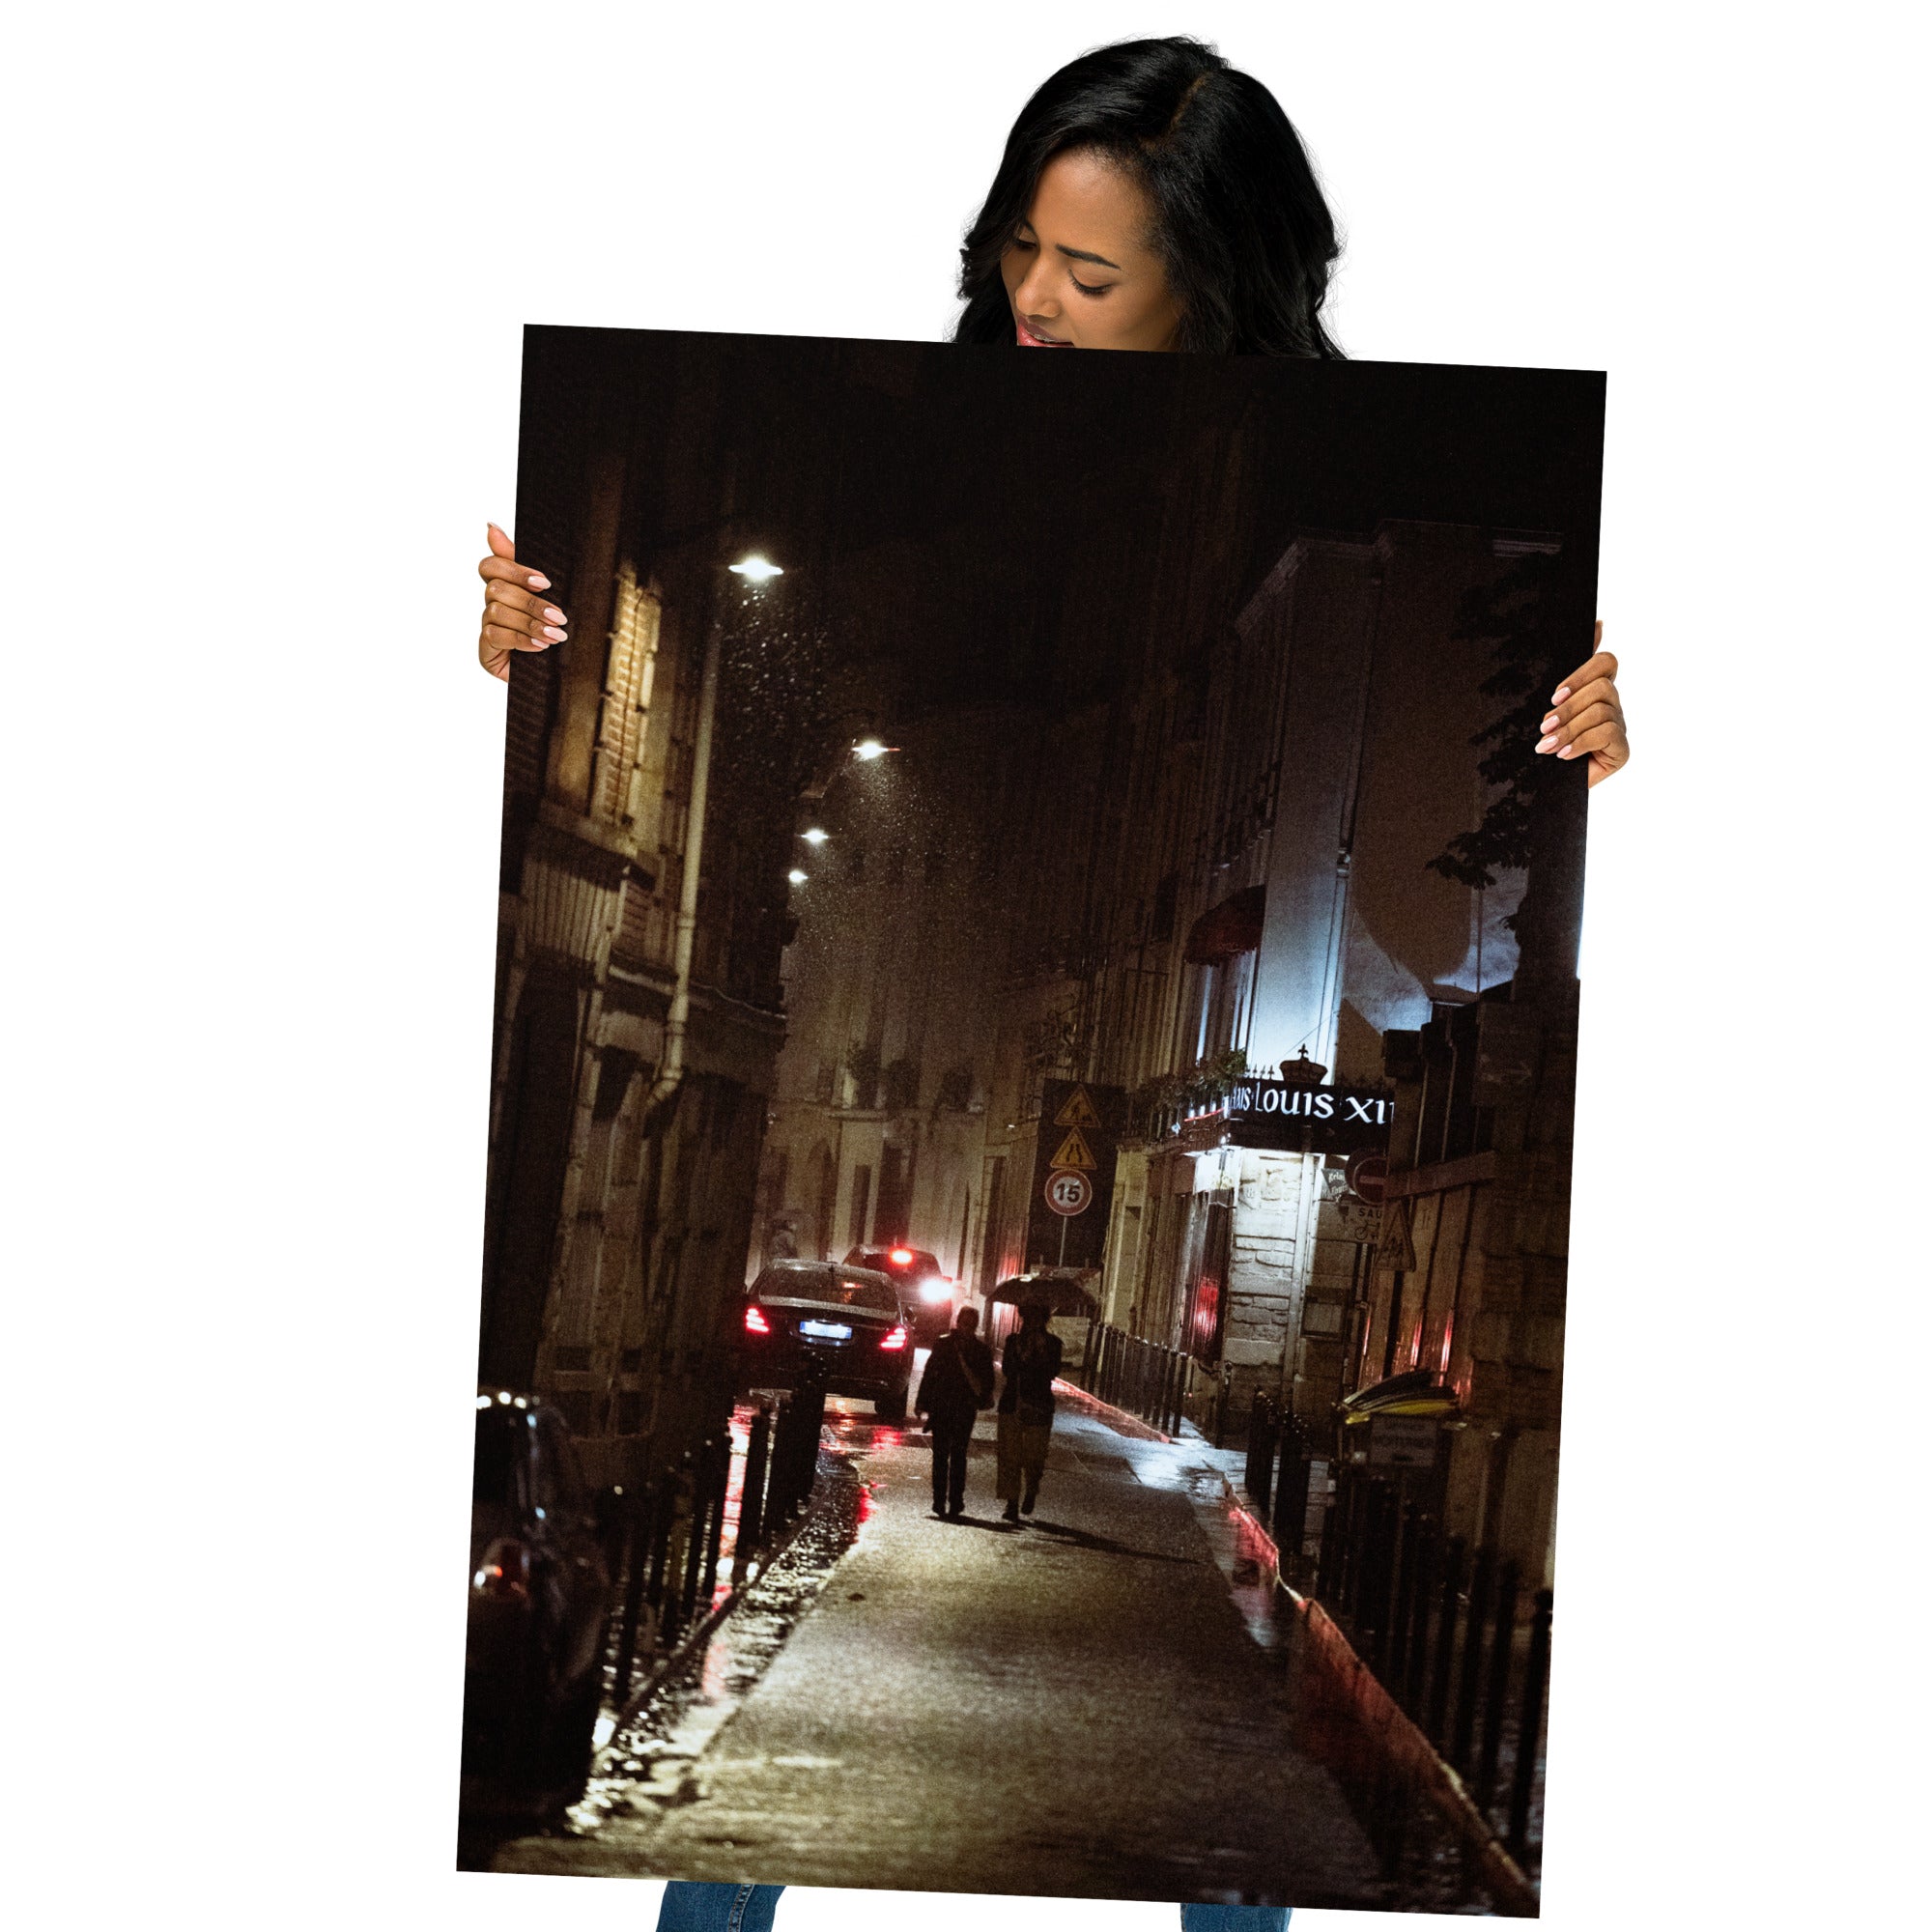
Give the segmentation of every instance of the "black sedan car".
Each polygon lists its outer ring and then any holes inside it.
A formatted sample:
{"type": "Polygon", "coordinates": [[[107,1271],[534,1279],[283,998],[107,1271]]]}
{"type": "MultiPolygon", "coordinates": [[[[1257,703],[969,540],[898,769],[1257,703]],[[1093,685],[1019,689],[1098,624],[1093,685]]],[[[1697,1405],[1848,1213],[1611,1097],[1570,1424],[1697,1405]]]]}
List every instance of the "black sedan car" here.
{"type": "Polygon", "coordinates": [[[823,1262],[786,1260],[771,1263],[761,1271],[740,1306],[737,1340],[741,1387],[794,1387],[809,1365],[823,1378],[827,1392],[871,1398],[876,1414],[891,1421],[904,1418],[913,1361],[912,1338],[893,1281],[874,1270],[823,1262]]]}
{"type": "Polygon", "coordinates": [[[845,1258],[845,1265],[872,1269],[884,1274],[896,1285],[915,1347],[928,1348],[952,1328],[961,1297],[955,1283],[944,1274],[934,1254],[901,1243],[884,1247],[853,1248],[845,1258]]]}
{"type": "Polygon", "coordinates": [[[588,1770],[602,1690],[602,1649],[611,1581],[587,1492],[568,1429],[559,1414],[536,1398],[488,1387],[477,1394],[462,1766],[465,1805],[491,1808],[506,1801],[542,1805],[572,1803],[581,1792],[588,1770]]]}

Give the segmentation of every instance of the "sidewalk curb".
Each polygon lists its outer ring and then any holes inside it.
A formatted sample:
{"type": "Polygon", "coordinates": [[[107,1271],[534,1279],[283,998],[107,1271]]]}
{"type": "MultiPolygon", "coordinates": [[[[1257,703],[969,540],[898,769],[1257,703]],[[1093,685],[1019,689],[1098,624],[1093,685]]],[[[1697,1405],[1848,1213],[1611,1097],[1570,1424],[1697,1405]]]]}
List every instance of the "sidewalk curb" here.
{"type": "Polygon", "coordinates": [[[1118,1433],[1134,1438],[1171,1444],[1183,1440],[1181,1436],[1165,1434],[1138,1417],[1108,1404],[1070,1381],[1056,1377],[1054,1386],[1057,1393],[1071,1398],[1076,1405],[1118,1433]]]}
{"type": "Polygon", "coordinates": [[[1395,1701],[1319,1602],[1296,1591],[1280,1577],[1279,1548],[1261,1523],[1248,1497],[1222,1472],[1221,1481],[1225,1496],[1254,1541],[1276,1592],[1286,1597],[1304,1626],[1315,1655],[1383,1756],[1415,1778],[1436,1810],[1473,1859],[1495,1902],[1497,1916],[1540,1918],[1540,1892],[1507,1850],[1474,1802],[1463,1778],[1395,1701]]]}
{"type": "MultiPolygon", "coordinates": [[[[693,1624],[662,1658],[658,1659],[631,1690],[622,1710],[616,1714],[611,1734],[612,1740],[628,1726],[667,1683],[706,1645],[738,1605],[748,1588],[766,1577],[831,1499],[819,1500],[818,1483],[814,1480],[811,1499],[787,1527],[780,1538],[757,1555],[756,1568],[742,1583],[734,1581],[704,1617],[693,1624]]],[[[599,1755],[609,1746],[599,1746],[599,1755]]]]}

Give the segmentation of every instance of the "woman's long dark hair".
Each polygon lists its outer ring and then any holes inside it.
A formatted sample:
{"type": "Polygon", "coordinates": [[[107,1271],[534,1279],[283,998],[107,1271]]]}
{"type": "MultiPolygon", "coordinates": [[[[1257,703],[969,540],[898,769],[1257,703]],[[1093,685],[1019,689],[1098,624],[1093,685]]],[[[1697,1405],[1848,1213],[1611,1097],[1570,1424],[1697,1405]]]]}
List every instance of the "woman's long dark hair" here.
{"type": "Polygon", "coordinates": [[[1081,149],[1105,154],[1129,170],[1156,211],[1154,244],[1181,312],[1180,350],[1337,358],[1341,353],[1322,328],[1321,315],[1332,265],[1340,252],[1335,227],[1297,134],[1271,94],[1203,43],[1179,37],[1122,43],[1087,53],[1053,74],[1029,99],[1015,123],[988,195],[961,248],[960,295],[966,305],[952,331],[954,342],[1016,344],[1013,320],[1000,261],[1031,206],[1041,172],[1061,153],[1081,149]]]}

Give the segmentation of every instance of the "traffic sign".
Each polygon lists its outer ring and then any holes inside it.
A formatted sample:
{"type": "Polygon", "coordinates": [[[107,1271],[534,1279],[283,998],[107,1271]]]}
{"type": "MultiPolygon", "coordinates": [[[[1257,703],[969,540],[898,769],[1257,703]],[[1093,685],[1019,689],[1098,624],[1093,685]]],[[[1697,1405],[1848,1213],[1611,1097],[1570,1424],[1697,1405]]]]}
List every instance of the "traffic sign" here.
{"type": "Polygon", "coordinates": [[[1054,1116],[1054,1125],[1075,1127],[1096,1127],[1101,1123],[1100,1116],[1085,1087],[1076,1088],[1054,1116]]]}
{"type": "Polygon", "coordinates": [[[1361,1151],[1350,1156],[1346,1168],[1346,1183],[1349,1189],[1362,1200],[1372,1205],[1379,1205],[1385,1200],[1388,1175],[1387,1155],[1379,1151],[1361,1151]]]}
{"type": "Polygon", "coordinates": [[[1066,1217],[1076,1216],[1089,1208],[1094,1197],[1093,1184],[1086,1174],[1077,1170],[1056,1168],[1049,1175],[1043,1193],[1046,1205],[1054,1213],[1066,1217]]]}
{"type": "Polygon", "coordinates": [[[1398,1201],[1384,1212],[1376,1264],[1378,1269],[1400,1272],[1412,1271],[1417,1265],[1406,1203],[1398,1201]]]}
{"type": "Polygon", "coordinates": [[[1050,1166],[1055,1169],[1066,1169],[1094,1170],[1098,1164],[1085,1137],[1077,1127],[1069,1129],[1051,1160],[1050,1166]]]}

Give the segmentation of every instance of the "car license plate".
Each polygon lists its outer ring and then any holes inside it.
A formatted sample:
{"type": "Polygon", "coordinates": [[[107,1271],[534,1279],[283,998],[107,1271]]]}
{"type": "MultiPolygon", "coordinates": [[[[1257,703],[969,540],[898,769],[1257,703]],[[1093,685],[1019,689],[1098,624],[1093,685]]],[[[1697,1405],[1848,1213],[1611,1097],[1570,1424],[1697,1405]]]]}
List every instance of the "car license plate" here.
{"type": "Polygon", "coordinates": [[[851,1339],[853,1330],[850,1324],[808,1320],[799,1321],[798,1332],[805,1340],[817,1343],[842,1343],[851,1339]]]}

